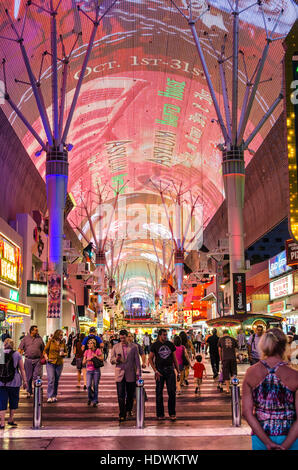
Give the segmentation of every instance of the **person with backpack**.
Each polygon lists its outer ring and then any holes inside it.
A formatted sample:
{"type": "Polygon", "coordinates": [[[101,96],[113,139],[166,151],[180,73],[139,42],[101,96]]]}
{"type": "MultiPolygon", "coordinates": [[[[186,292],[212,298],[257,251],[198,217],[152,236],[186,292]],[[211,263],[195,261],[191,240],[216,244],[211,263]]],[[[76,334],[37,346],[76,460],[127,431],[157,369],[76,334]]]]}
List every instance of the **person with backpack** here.
{"type": "Polygon", "coordinates": [[[9,418],[8,425],[16,428],[17,424],[14,420],[14,415],[15,411],[18,407],[19,400],[20,388],[23,379],[23,388],[27,390],[26,376],[22,358],[19,352],[15,351],[13,341],[8,337],[4,342],[4,363],[0,363],[0,418],[1,420],[0,429],[5,429],[5,418],[8,402],[9,402],[10,413],[9,418]]]}
{"type": "Polygon", "coordinates": [[[250,337],[247,342],[248,349],[248,353],[250,365],[253,365],[260,361],[260,356],[258,346],[259,342],[263,334],[263,327],[262,325],[258,325],[256,329],[256,333],[253,333],[250,337]]]}
{"type": "Polygon", "coordinates": [[[96,329],[95,327],[91,327],[89,331],[89,335],[88,336],[84,338],[82,345],[82,350],[84,351],[89,340],[91,339],[95,339],[97,348],[102,348],[104,347],[103,340],[97,335],[96,334],[96,329]]]}

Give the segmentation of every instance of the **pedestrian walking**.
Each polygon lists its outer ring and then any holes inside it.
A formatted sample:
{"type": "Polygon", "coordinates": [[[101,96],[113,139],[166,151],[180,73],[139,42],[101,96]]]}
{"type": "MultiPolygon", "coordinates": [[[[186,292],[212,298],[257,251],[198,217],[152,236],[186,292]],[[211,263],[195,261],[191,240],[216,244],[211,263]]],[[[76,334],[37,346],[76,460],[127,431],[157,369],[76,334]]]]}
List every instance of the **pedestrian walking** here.
{"type": "Polygon", "coordinates": [[[218,348],[218,344],[219,338],[217,335],[217,330],[215,327],[212,331],[212,335],[211,336],[209,335],[207,340],[206,345],[205,353],[207,354],[209,347],[210,355],[210,360],[213,373],[213,379],[217,379],[219,372],[219,364],[220,360],[218,348]]]}
{"type": "Polygon", "coordinates": [[[73,340],[74,338],[72,333],[70,333],[68,337],[67,344],[67,351],[68,349],[67,357],[69,358],[71,357],[71,353],[73,342],[73,340]]]}
{"type": "Polygon", "coordinates": [[[1,336],[1,340],[4,344],[5,339],[11,339],[11,336],[9,334],[7,329],[6,328],[5,333],[4,332],[1,336]]]}
{"type": "Polygon", "coordinates": [[[0,363],[0,418],[1,420],[0,429],[5,429],[5,416],[8,404],[9,402],[9,408],[10,412],[9,416],[8,425],[16,428],[17,424],[14,420],[15,411],[18,407],[20,389],[23,379],[23,388],[27,390],[27,381],[25,371],[21,354],[17,351],[14,351],[14,344],[11,338],[6,338],[3,345],[4,351],[4,363],[0,363]]]}
{"type": "Polygon", "coordinates": [[[101,349],[97,347],[96,340],[92,338],[88,340],[86,347],[88,348],[84,352],[83,364],[86,364],[87,375],[88,407],[92,402],[93,407],[97,407],[98,403],[98,387],[101,375],[100,367],[101,367],[100,363],[104,361],[103,353],[101,349]]]}
{"type": "Polygon", "coordinates": [[[202,356],[197,354],[196,358],[196,362],[193,367],[191,366],[194,371],[194,375],[195,389],[195,394],[199,394],[201,393],[200,388],[203,378],[203,372],[205,377],[207,380],[207,374],[206,369],[203,363],[202,362],[202,356]]]}
{"type": "Polygon", "coordinates": [[[127,415],[132,416],[133,403],[136,386],[136,380],[141,376],[141,367],[138,348],[134,343],[128,343],[128,332],[125,330],[120,330],[120,342],[115,344],[112,349],[110,360],[111,364],[116,365],[115,370],[115,379],[116,383],[119,408],[119,421],[122,422],[126,420],[127,415]]]}
{"type": "Polygon", "coordinates": [[[144,352],[145,355],[149,355],[150,351],[151,341],[149,336],[147,332],[145,332],[145,334],[143,338],[143,342],[144,352]]]}
{"type": "Polygon", "coordinates": [[[256,363],[260,360],[260,357],[258,347],[259,342],[264,332],[263,330],[263,326],[262,325],[258,325],[256,329],[256,333],[253,333],[249,338],[247,342],[248,349],[248,353],[250,365],[254,365],[256,363]]]}
{"type": "Polygon", "coordinates": [[[84,390],[88,389],[87,388],[87,387],[86,364],[83,364],[84,351],[82,349],[82,343],[85,337],[85,333],[80,333],[74,341],[73,350],[74,356],[75,356],[77,372],[77,376],[78,382],[77,387],[80,387],[81,383],[81,378],[83,374],[83,378],[84,390]]]}
{"type": "Polygon", "coordinates": [[[199,351],[199,353],[201,352],[202,342],[202,334],[203,333],[199,332],[198,333],[196,336],[196,350],[197,354],[199,351]]]}
{"type": "Polygon", "coordinates": [[[156,413],[159,420],[165,420],[164,410],[163,395],[164,384],[166,383],[168,395],[168,410],[170,418],[172,421],[176,420],[176,376],[174,371],[174,367],[176,369],[178,376],[180,372],[175,352],[176,348],[174,344],[167,339],[167,331],[164,329],[160,329],[158,333],[157,341],[152,344],[149,356],[149,361],[151,366],[155,373],[156,387],[156,413]]]}
{"type": "Polygon", "coordinates": [[[28,388],[27,389],[27,398],[31,398],[33,394],[32,386],[32,382],[36,380],[38,376],[42,378],[43,368],[41,364],[41,359],[45,346],[43,340],[38,333],[38,327],[35,325],[31,326],[28,334],[22,339],[18,349],[18,351],[21,355],[25,354],[25,360],[24,367],[26,375],[28,388]]]}
{"type": "Polygon", "coordinates": [[[142,369],[145,369],[146,367],[146,356],[144,352],[144,350],[140,344],[135,341],[135,338],[132,333],[128,333],[128,341],[130,344],[134,344],[136,345],[138,349],[139,355],[141,357],[142,361],[142,366],[141,364],[142,369]]]}
{"type": "MultiPolygon", "coordinates": [[[[195,351],[194,347],[192,343],[188,338],[186,333],[183,331],[181,331],[179,335],[181,339],[182,345],[186,348],[189,359],[191,361],[193,356],[195,355],[195,351]]],[[[189,385],[188,378],[190,369],[190,365],[185,365],[185,367],[184,372],[185,370],[184,382],[187,386],[189,385]]]]}
{"type": "Polygon", "coordinates": [[[91,327],[89,330],[89,334],[88,336],[84,338],[82,345],[83,352],[85,350],[87,343],[89,340],[90,339],[95,339],[96,341],[97,347],[103,348],[103,340],[97,335],[96,334],[96,329],[95,327],[91,327]]]}
{"type": "Polygon", "coordinates": [[[187,352],[186,348],[182,344],[180,336],[176,335],[175,334],[174,340],[174,344],[176,348],[175,352],[179,368],[179,374],[176,370],[177,378],[177,395],[181,395],[181,386],[182,388],[184,384],[185,372],[185,367],[186,365],[190,365],[190,361],[187,352]]]}
{"type": "Polygon", "coordinates": [[[298,450],[298,403],[297,399],[298,387],[298,371],[293,369],[284,361],[287,343],[286,335],[278,328],[274,328],[265,332],[259,341],[260,361],[248,368],[246,372],[242,388],[242,408],[244,416],[252,430],[252,450],[298,450]]]}
{"type": "Polygon", "coordinates": [[[44,352],[44,356],[46,361],[46,365],[48,381],[47,396],[48,396],[47,403],[57,402],[57,398],[59,381],[63,368],[64,357],[67,355],[67,350],[65,342],[63,340],[63,330],[56,330],[52,337],[49,341],[45,347],[44,352]]]}
{"type": "Polygon", "coordinates": [[[223,379],[226,384],[226,393],[229,394],[230,392],[230,377],[237,375],[236,349],[238,346],[237,341],[233,337],[229,336],[228,330],[223,330],[223,336],[219,339],[218,344],[220,360],[222,363],[223,375],[223,379]]]}

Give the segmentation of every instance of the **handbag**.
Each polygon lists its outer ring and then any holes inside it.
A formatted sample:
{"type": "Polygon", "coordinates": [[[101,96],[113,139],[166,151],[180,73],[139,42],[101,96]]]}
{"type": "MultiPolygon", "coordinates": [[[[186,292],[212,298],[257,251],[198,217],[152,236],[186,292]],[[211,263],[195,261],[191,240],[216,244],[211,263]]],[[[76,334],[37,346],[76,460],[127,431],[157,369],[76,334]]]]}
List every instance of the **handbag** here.
{"type": "Polygon", "coordinates": [[[95,368],[97,369],[104,366],[104,362],[96,357],[94,357],[90,360],[92,361],[95,368]]]}
{"type": "Polygon", "coordinates": [[[40,364],[43,365],[47,364],[46,363],[46,360],[44,356],[42,356],[40,360],[40,364]]]}
{"type": "Polygon", "coordinates": [[[71,362],[71,365],[74,366],[76,366],[76,358],[75,356],[71,362]]]}

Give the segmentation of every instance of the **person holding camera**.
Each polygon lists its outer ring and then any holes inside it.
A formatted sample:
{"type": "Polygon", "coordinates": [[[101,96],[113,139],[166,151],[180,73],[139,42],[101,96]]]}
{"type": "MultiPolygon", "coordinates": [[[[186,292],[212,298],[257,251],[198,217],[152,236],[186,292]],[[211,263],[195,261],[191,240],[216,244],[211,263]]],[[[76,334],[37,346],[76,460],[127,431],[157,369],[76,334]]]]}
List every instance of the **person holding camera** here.
{"type": "Polygon", "coordinates": [[[127,415],[132,416],[133,403],[136,387],[136,381],[141,375],[141,367],[139,353],[137,345],[128,341],[128,332],[125,330],[121,330],[119,334],[120,338],[120,343],[116,343],[113,347],[111,353],[110,361],[112,365],[116,365],[115,372],[115,378],[117,387],[117,391],[119,408],[119,422],[125,421],[127,415]]]}
{"type": "Polygon", "coordinates": [[[87,348],[85,352],[84,351],[83,365],[87,364],[86,365],[87,374],[88,406],[93,402],[93,407],[97,407],[98,401],[98,387],[101,375],[100,368],[103,364],[104,358],[102,351],[97,346],[96,340],[91,338],[87,343],[87,348]]]}

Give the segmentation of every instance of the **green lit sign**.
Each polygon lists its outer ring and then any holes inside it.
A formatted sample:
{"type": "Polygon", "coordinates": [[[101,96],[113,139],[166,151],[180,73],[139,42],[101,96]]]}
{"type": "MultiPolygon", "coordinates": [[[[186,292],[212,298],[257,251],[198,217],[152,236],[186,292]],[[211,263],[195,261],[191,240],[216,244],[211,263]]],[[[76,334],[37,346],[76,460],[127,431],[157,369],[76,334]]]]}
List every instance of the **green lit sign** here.
{"type": "Polygon", "coordinates": [[[19,293],[18,291],[10,290],[10,299],[11,301],[18,302],[19,300],[19,293]]]}

